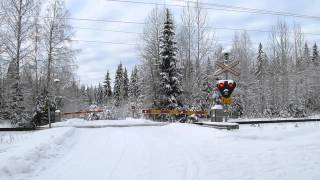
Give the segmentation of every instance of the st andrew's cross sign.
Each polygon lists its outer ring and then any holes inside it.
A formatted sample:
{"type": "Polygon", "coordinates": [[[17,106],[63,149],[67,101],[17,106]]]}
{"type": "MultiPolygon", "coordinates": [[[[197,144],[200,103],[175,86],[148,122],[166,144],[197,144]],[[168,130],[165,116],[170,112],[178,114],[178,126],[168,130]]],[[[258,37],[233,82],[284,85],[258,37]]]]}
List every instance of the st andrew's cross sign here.
{"type": "Polygon", "coordinates": [[[215,72],[216,77],[217,76],[225,72],[229,72],[236,76],[240,76],[240,74],[237,70],[233,69],[233,68],[239,64],[239,61],[233,61],[232,63],[228,64],[226,64],[218,62],[217,63],[216,65],[220,68],[219,70],[215,72]]]}

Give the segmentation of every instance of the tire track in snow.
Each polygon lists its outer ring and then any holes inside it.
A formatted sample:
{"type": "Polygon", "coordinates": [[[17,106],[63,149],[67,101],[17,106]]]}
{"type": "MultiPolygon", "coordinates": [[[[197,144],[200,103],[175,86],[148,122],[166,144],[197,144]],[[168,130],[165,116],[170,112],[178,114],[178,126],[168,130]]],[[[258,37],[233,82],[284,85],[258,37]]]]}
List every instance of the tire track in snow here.
{"type": "Polygon", "coordinates": [[[108,180],[112,178],[112,177],[116,171],[118,168],[119,170],[119,166],[121,162],[124,157],[124,155],[127,149],[126,150],[127,143],[128,145],[127,138],[127,137],[125,133],[122,133],[122,135],[125,135],[124,144],[122,147],[121,152],[118,159],[115,163],[115,164],[112,168],[110,172],[109,177],[107,178],[108,180]]]}
{"type": "Polygon", "coordinates": [[[148,150],[141,138],[138,134],[142,130],[128,128],[127,130],[122,130],[122,134],[123,142],[121,148],[120,158],[116,161],[114,166],[112,168],[110,175],[108,179],[112,180],[113,179],[122,179],[127,180],[130,176],[130,179],[138,179],[142,180],[143,179],[147,180],[152,179],[150,170],[148,170],[150,162],[148,158],[149,157],[148,150]]]}
{"type": "Polygon", "coordinates": [[[164,172],[160,172],[156,168],[156,170],[149,167],[153,173],[151,179],[162,179],[188,180],[197,179],[199,172],[199,166],[197,158],[194,154],[192,147],[186,145],[185,141],[180,141],[182,140],[181,135],[172,132],[172,130],[165,127],[160,127],[158,128],[149,129],[144,132],[138,133],[144,141],[151,156],[150,160],[151,164],[155,164],[163,169],[164,172]],[[162,178],[156,176],[162,174],[162,178]],[[149,136],[147,139],[146,136],[147,133],[149,136]]]}

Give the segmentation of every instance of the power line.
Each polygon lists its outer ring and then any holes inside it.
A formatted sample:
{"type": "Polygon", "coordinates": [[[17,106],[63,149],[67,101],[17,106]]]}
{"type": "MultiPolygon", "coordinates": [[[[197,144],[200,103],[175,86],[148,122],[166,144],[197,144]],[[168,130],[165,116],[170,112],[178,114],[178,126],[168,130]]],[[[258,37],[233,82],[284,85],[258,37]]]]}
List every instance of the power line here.
{"type": "MultiPolygon", "coordinates": [[[[238,31],[261,32],[262,33],[267,33],[278,32],[276,31],[267,30],[259,29],[249,29],[241,28],[223,27],[218,27],[208,26],[206,27],[207,29],[220,30],[238,31]]],[[[73,28],[78,29],[86,30],[99,31],[113,32],[122,33],[135,34],[140,35],[143,34],[138,32],[134,32],[118,30],[103,29],[95,28],[79,27],[73,26],[73,28]]],[[[315,36],[320,36],[320,33],[312,33],[306,32],[302,32],[298,34],[301,34],[315,36]]],[[[288,31],[290,32],[287,32],[292,34],[296,32],[294,32],[288,31]]]]}
{"type": "MultiPolygon", "coordinates": [[[[206,29],[221,30],[240,31],[259,32],[263,33],[267,33],[278,32],[276,31],[267,30],[261,29],[253,29],[239,28],[225,27],[221,27],[207,26],[206,29]]],[[[70,26],[75,29],[86,30],[99,31],[112,32],[121,33],[134,34],[141,35],[142,33],[130,31],[116,30],[109,29],[91,28],[86,27],[70,26]]],[[[299,34],[315,36],[320,36],[320,33],[301,32],[299,34]]],[[[121,23],[128,23],[128,21],[114,20],[99,20],[102,21],[107,21],[121,23]]],[[[145,25],[148,23],[144,23],[132,21],[130,23],[145,25]]],[[[293,32],[289,31],[288,33],[292,34],[296,32],[293,32]]],[[[86,21],[91,21],[88,19],[86,19],[86,21]]],[[[77,18],[71,18],[74,19],[79,19],[77,18]]],[[[78,18],[82,20],[84,19],[78,18]]],[[[99,19],[96,19],[93,21],[97,20],[99,19]]],[[[45,17],[48,18],[50,17],[45,17]]],[[[183,26],[186,27],[188,26],[183,26]]]]}
{"type": "MultiPolygon", "coordinates": [[[[86,21],[97,22],[114,23],[120,23],[131,24],[135,24],[142,25],[146,23],[142,22],[133,21],[111,20],[103,19],[87,18],[83,18],[67,17],[53,17],[49,16],[33,15],[27,15],[23,17],[27,17],[37,18],[50,19],[62,19],[78,21],[86,21]]],[[[5,14],[2,16],[9,17],[9,15],[5,14]]],[[[1,15],[1,11],[0,13],[1,15]]]]}
{"type": "MultiPolygon", "coordinates": [[[[122,45],[138,46],[140,44],[136,43],[130,43],[120,42],[106,41],[102,41],[90,40],[74,39],[69,40],[71,39],[65,41],[83,42],[91,43],[106,44],[122,45]]],[[[222,42],[233,43],[233,41],[229,40],[213,39],[214,41],[218,42],[222,42]]],[[[251,41],[251,44],[258,44],[258,42],[251,41]]]]}
{"type": "MultiPolygon", "coordinates": [[[[251,29],[237,28],[221,27],[211,27],[209,28],[216,29],[226,30],[241,31],[248,31],[257,32],[270,33],[274,32],[277,33],[278,31],[265,30],[259,29],[251,29]]],[[[301,32],[300,32],[299,34],[309,35],[316,36],[320,36],[320,34],[318,33],[301,32]]],[[[289,32],[287,33],[293,34],[296,32],[287,31],[289,32]]]]}
{"type": "MultiPolygon", "coordinates": [[[[241,12],[246,13],[261,14],[268,15],[283,16],[299,18],[311,19],[320,20],[320,16],[312,16],[300,14],[297,14],[289,12],[275,11],[260,9],[249,8],[243,7],[226,5],[209,3],[198,3],[203,5],[212,6],[210,7],[202,7],[200,8],[211,10],[225,11],[232,12],[241,12]]],[[[172,4],[159,3],[149,2],[138,1],[122,0],[107,0],[105,1],[116,2],[126,3],[139,4],[151,5],[164,6],[183,7],[187,7],[196,8],[195,6],[191,6],[172,4]]],[[[182,1],[185,2],[190,2],[192,1],[182,1]]],[[[192,2],[194,3],[196,3],[197,2],[192,2]]]]}
{"type": "Polygon", "coordinates": [[[142,33],[136,32],[126,31],[118,30],[102,29],[94,28],[90,28],[82,27],[72,26],[72,28],[77,29],[86,30],[99,31],[112,32],[121,33],[134,34],[138,34],[138,35],[142,33]]]}
{"type": "Polygon", "coordinates": [[[142,25],[146,23],[143,22],[129,21],[111,20],[101,19],[86,18],[82,18],[66,17],[58,17],[42,16],[29,16],[32,17],[39,17],[47,19],[52,19],[54,18],[59,19],[63,19],[79,21],[85,21],[100,22],[113,23],[117,23],[134,24],[138,24],[142,25]]]}
{"type": "MultiPolygon", "coordinates": [[[[61,19],[65,19],[79,21],[89,21],[96,22],[115,23],[135,24],[140,25],[144,25],[147,23],[134,21],[113,20],[99,19],[85,18],[65,17],[56,17],[54,18],[61,19]]],[[[215,29],[220,30],[218,29],[226,30],[241,31],[245,31],[260,32],[267,33],[274,32],[270,30],[254,29],[237,28],[221,27],[216,27],[208,26],[205,28],[211,29],[215,29]]],[[[123,31],[117,30],[105,30],[101,29],[91,28],[73,27],[76,29],[90,30],[103,31],[117,32],[135,34],[140,34],[136,32],[123,31]]],[[[298,33],[300,34],[309,35],[320,36],[320,34],[315,33],[301,32],[303,33],[298,33]]],[[[43,16],[27,16],[30,17],[38,17],[47,19],[51,19],[55,17],[43,16]]],[[[130,1],[114,0],[106,0],[108,1],[127,2],[129,2],[130,1]]],[[[155,3],[143,2],[145,4],[155,4],[155,3]]],[[[293,32],[287,32],[290,33],[295,33],[293,32]]],[[[135,2],[136,1],[132,1],[130,2],[135,2]]],[[[158,3],[156,3],[156,4],[160,4],[158,3]]]]}
{"type": "Polygon", "coordinates": [[[229,9],[240,10],[244,12],[259,14],[266,14],[280,16],[288,16],[300,18],[303,18],[318,19],[319,21],[320,17],[318,16],[314,16],[302,14],[300,14],[284,11],[277,11],[265,9],[250,8],[241,6],[236,6],[223,4],[211,3],[196,2],[188,0],[172,0],[175,1],[184,2],[197,4],[201,5],[218,7],[225,8],[229,9]]]}
{"type": "Polygon", "coordinates": [[[103,41],[87,40],[76,39],[73,39],[69,40],[66,41],[70,41],[82,42],[93,43],[99,43],[108,44],[123,45],[130,45],[134,46],[138,45],[135,43],[131,43],[117,42],[107,41],[103,41]]]}
{"type": "MultiPolygon", "coordinates": [[[[174,1],[183,2],[198,3],[199,5],[212,6],[210,7],[200,7],[204,9],[224,11],[233,12],[242,12],[246,13],[263,14],[279,16],[285,16],[310,19],[320,20],[320,16],[314,16],[302,14],[298,14],[290,12],[282,11],[276,11],[265,9],[247,8],[249,7],[236,6],[221,4],[213,3],[209,3],[195,2],[187,0],[172,0],[174,1]],[[212,8],[212,7],[216,7],[217,8],[212,8]]],[[[140,4],[153,5],[166,6],[185,7],[198,8],[195,6],[191,6],[172,4],[163,3],[145,2],[141,1],[119,0],[107,0],[105,1],[116,2],[127,3],[140,4]]],[[[123,21],[112,20],[98,19],[86,18],[81,18],[65,17],[59,19],[65,19],[81,21],[89,21],[104,22],[117,23],[140,24],[144,24],[143,22],[123,21]]],[[[52,18],[54,17],[44,16],[27,16],[31,17],[52,18]]],[[[2,16],[6,16],[6,14],[2,12],[0,12],[1,17],[2,16]]]]}

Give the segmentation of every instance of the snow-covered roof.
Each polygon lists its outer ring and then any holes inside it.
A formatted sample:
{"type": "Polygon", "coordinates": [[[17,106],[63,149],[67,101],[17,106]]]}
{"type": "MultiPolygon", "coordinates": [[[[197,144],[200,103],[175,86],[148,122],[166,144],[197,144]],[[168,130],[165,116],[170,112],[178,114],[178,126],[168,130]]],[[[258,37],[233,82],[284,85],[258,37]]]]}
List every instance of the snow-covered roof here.
{"type": "Polygon", "coordinates": [[[54,79],[54,82],[60,82],[60,79],[54,79]]]}
{"type": "Polygon", "coordinates": [[[217,105],[215,105],[211,108],[212,110],[223,109],[223,106],[221,105],[215,104],[217,105]]]}

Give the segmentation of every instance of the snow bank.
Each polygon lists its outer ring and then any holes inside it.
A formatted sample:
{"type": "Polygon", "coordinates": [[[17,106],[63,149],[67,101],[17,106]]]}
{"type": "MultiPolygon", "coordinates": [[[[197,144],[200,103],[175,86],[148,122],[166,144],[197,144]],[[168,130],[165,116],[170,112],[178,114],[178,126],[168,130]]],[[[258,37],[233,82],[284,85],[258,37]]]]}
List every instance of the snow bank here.
{"type": "Polygon", "coordinates": [[[291,117],[285,118],[277,117],[279,118],[243,118],[233,119],[229,119],[228,122],[233,122],[248,121],[268,121],[283,120],[298,120],[302,119],[300,120],[307,119],[320,119],[320,115],[314,115],[310,116],[302,118],[295,118],[291,117]]]}
{"type": "MultiPolygon", "coordinates": [[[[20,138],[24,135],[23,141],[14,141],[10,143],[10,146],[6,145],[0,145],[0,152],[1,154],[0,159],[0,179],[3,180],[18,179],[24,177],[30,173],[34,173],[45,169],[50,159],[54,159],[58,157],[60,151],[63,151],[72,144],[69,140],[74,134],[74,128],[55,128],[57,129],[52,129],[34,132],[30,133],[20,134],[20,138]]],[[[15,139],[16,134],[16,132],[12,132],[11,136],[15,139]]],[[[0,132],[0,136],[5,134],[4,132],[0,132]]]]}
{"type": "Polygon", "coordinates": [[[148,120],[142,119],[138,119],[128,118],[124,120],[88,120],[76,118],[72,118],[74,119],[68,119],[62,122],[53,123],[52,126],[53,127],[100,127],[117,126],[121,126],[140,125],[150,125],[154,124],[155,125],[159,124],[160,125],[165,123],[158,123],[148,120]]]}
{"type": "Polygon", "coordinates": [[[12,127],[10,121],[6,120],[0,120],[0,128],[11,128],[12,127]]]}

